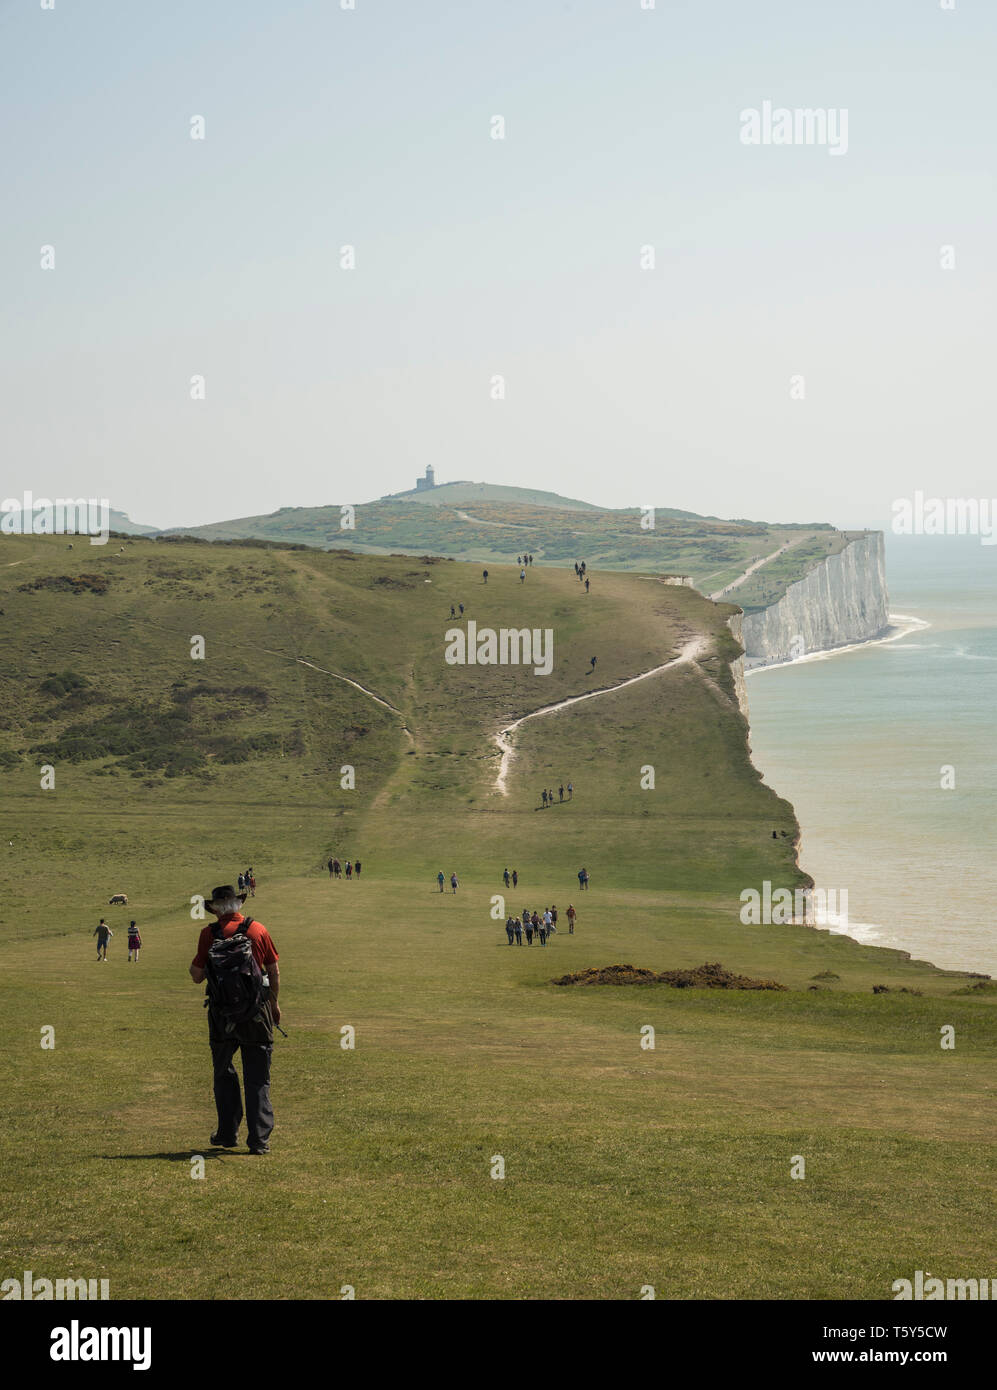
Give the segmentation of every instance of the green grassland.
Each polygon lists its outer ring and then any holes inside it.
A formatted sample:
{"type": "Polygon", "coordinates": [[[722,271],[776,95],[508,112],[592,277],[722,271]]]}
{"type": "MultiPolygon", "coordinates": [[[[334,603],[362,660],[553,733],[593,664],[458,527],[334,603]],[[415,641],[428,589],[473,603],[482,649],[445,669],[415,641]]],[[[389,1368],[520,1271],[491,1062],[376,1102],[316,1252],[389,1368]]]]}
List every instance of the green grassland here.
{"type": "Polygon", "coordinates": [[[599,509],[593,504],[541,490],[469,481],[457,481],[437,485],[430,489],[413,489],[378,499],[384,501],[398,500],[413,501],[425,506],[443,506],[491,501],[525,504],[536,507],[552,507],[562,510],[594,511],[599,509]]]}
{"type": "Polygon", "coordinates": [[[529,499],[547,495],[474,484],[463,490],[452,484],[415,497],[380,501],[356,507],[353,529],[342,529],[340,507],[287,508],[268,516],[244,518],[196,528],[183,534],[210,540],[250,538],[326,548],[344,548],[370,554],[435,554],[466,561],[512,564],[522,552],[532,553],[536,564],[564,567],[584,559],[591,569],[686,575],[705,593],[716,592],[740,576],[748,564],[791,543],[791,548],[754,574],[737,592],[738,602],[765,607],[830,554],[836,553],[852,539],[826,525],[788,526],[700,517],[664,508],[655,511],[654,528],[642,529],[640,510],[571,509],[529,499]],[[484,492],[483,500],[441,501],[474,487],[484,492]]]}
{"type": "Polygon", "coordinates": [[[731,600],[748,613],[759,611],[779,601],[789,587],[830,556],[839,552],[848,544],[868,533],[861,532],[832,532],[813,531],[798,537],[790,549],[772,559],[753,573],[731,593],[731,600]]]}
{"type": "Polygon", "coordinates": [[[0,1153],[2,1273],[110,1278],[112,1297],[244,1297],[286,1297],[437,1298],[636,1298],[647,1283],[663,1298],[889,1298],[891,1281],[919,1268],[949,1276],[988,1274],[993,1241],[982,1198],[991,1175],[996,995],[971,977],[801,926],[742,926],[742,889],[800,885],[794,813],[753,768],[729,666],[738,649],[724,623],[733,609],[638,573],[598,573],[587,596],[570,569],[489,567],[410,557],[134,539],[99,548],[49,537],[0,540],[0,735],[5,1143],[0,1153]],[[214,1121],[201,991],[186,975],[198,932],[190,900],[252,863],[260,885],[249,909],[270,928],[281,954],[285,1038],[275,1045],[273,1153],[266,1160],[206,1149],[214,1121]],[[554,670],[443,663],[451,602],[481,625],[553,629],[554,670]],[[710,962],[788,986],[785,993],[557,986],[555,976],[621,961],[660,970],[710,962]],[[506,865],[521,876],[507,909],[559,904],[562,928],[547,948],[510,947],[492,909],[506,865]],[[673,659],[693,637],[704,643],[700,659],[522,725],[502,796],[495,733],[517,717],[562,699],[612,686],[673,659]],[[331,853],[363,859],[362,881],[331,883],[322,865],[331,853]],[[115,931],[106,965],[97,965],[90,933],[102,914],[115,931]],[[125,925],[136,916],[144,935],[141,963],[126,964],[125,925]],[[572,801],[538,810],[540,788],[572,780],[572,801]],[[437,892],[436,870],[460,875],[458,895],[437,892]],[[580,910],[576,935],[563,930],[567,902],[580,910]],[[204,1180],[191,1179],[191,1154],[206,1154],[204,1180]],[[940,1049],[940,1028],[955,1026],[955,1050],[940,1049]],[[55,789],[41,790],[42,764],[55,767],[55,789]],[[790,1179],[793,1156],[806,1158],[806,1178],[790,1179]],[[654,1051],[640,1047],[645,1025],[657,1030],[654,1051]],[[191,660],[191,638],[204,638],[205,660],[191,660]],[[580,895],[575,873],[584,864],[592,887],[580,895]],[[645,766],[655,767],[655,789],[639,788],[645,766]]]}

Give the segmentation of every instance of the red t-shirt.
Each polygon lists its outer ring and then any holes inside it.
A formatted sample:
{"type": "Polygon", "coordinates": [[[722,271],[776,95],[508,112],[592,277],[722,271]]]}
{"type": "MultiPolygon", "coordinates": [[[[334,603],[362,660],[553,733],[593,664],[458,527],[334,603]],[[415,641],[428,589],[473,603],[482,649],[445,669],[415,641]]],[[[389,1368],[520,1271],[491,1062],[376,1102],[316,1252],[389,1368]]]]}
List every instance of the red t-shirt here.
{"type": "MultiPolygon", "coordinates": [[[[254,920],[248,929],[247,933],[255,959],[262,970],[279,959],[275,946],[266,927],[254,920]]],[[[193,966],[202,970],[206,969],[208,953],[214,939],[212,928],[206,925],[200,933],[197,952],[192,962],[193,966]]],[[[243,914],[233,914],[221,923],[221,938],[230,938],[245,919],[243,914]]]]}

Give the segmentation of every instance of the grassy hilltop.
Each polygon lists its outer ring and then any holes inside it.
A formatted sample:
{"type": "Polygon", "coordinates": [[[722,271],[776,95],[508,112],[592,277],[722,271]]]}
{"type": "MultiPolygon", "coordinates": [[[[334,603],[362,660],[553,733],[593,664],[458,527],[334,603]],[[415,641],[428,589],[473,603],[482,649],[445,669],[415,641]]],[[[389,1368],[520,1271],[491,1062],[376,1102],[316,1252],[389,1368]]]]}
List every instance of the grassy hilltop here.
{"type": "Polygon", "coordinates": [[[975,1193],[990,1156],[988,1104],[997,1038],[992,991],[965,976],[801,926],[742,926],[742,889],[799,885],[793,810],[759,779],[733,692],[728,608],[638,573],[596,573],[587,597],[570,569],[488,566],[437,559],[135,539],[99,548],[58,538],[0,539],[0,729],[3,997],[8,1122],[0,1242],[5,1270],[110,1278],[112,1297],[241,1297],[248,1266],[258,1297],[418,1297],[635,1298],[647,1283],[662,1297],[890,1297],[890,1282],[920,1267],[944,1275],[984,1273],[991,1246],[975,1193]],[[189,900],[252,864],[260,884],[250,911],[271,929],[281,954],[285,1038],[274,1048],[275,1151],[266,1161],[206,1150],[214,1119],[201,992],[186,976],[197,932],[189,900]],[[455,602],[480,626],[553,629],[554,669],[444,664],[444,637],[455,602]],[[782,992],[556,986],[553,977],[622,961],[660,971],[711,962],[786,986],[782,992]],[[547,949],[510,947],[491,911],[505,865],[521,875],[508,910],[558,903],[563,926],[547,949]],[[698,642],[698,658],[522,725],[502,795],[495,734],[524,713],[632,678],[672,660],[698,642]],[[364,860],[362,881],[331,883],[322,865],[331,853],[364,860]],[[102,914],[115,930],[107,965],[97,965],[90,932],[102,914]],[[140,965],[125,964],[125,926],[136,916],[145,942],[140,965]],[[572,780],[573,801],[540,811],[539,788],[572,780]],[[439,895],[436,870],[459,873],[460,893],[439,895]],[[208,1153],[204,1180],[190,1179],[190,1155],[208,1153]],[[562,920],[569,900],[581,914],[573,938],[562,920]],[[939,1029],[954,1024],[956,1049],[941,1051],[939,1029]],[[806,1179],[790,1180],[793,1155],[806,1157],[806,1179]],[[41,790],[41,766],[55,767],[55,789],[41,790]],[[592,888],[579,895],[575,871],[586,865],[592,888]],[[344,1025],[356,1028],[356,1049],[340,1047],[344,1025]],[[39,1047],[43,1026],[55,1027],[55,1049],[39,1047]],[[639,1046],[646,1024],[656,1028],[655,1050],[639,1046]],[[655,790],[639,787],[645,766],[655,768],[655,790]]]}
{"type": "Polygon", "coordinates": [[[599,510],[594,504],[542,490],[479,482],[458,481],[439,484],[432,488],[420,490],[415,488],[382,497],[379,501],[414,501],[426,506],[443,506],[487,502],[500,502],[575,511],[592,511],[599,510]]]}
{"type": "Polygon", "coordinates": [[[861,533],[841,533],[826,524],[778,525],[742,520],[728,521],[667,508],[656,508],[653,527],[642,528],[639,508],[611,510],[546,493],[487,484],[447,484],[419,493],[401,494],[355,507],[354,527],[343,529],[340,506],[284,508],[270,515],[235,519],[189,529],[181,534],[212,540],[253,539],[345,549],[368,554],[427,553],[476,562],[514,564],[519,553],[531,552],[537,565],[566,567],[583,558],[591,568],[689,576],[703,593],[718,593],[758,559],[775,556],[736,589],[736,602],[748,612],[777,602],[789,586],[861,533]]]}

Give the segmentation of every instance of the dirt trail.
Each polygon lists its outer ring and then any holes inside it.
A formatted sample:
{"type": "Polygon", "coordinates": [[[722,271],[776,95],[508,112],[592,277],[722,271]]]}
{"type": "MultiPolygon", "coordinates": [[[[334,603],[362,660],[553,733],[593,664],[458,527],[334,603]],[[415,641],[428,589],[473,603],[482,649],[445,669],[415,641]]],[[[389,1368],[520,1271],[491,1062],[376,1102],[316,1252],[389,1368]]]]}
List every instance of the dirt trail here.
{"type": "Polygon", "coordinates": [[[723,588],[708,595],[712,601],[716,601],[742,585],[757,570],[777,558],[790,548],[800,543],[803,538],[797,537],[770,554],[755,561],[735,580],[723,588]]]}
{"type": "Polygon", "coordinates": [[[534,531],[538,528],[512,523],[502,523],[481,519],[470,515],[462,510],[456,509],[457,514],[460,519],[479,525],[498,527],[505,529],[513,529],[530,530],[534,531]]]}
{"type": "MultiPolygon", "coordinates": [[[[399,717],[405,718],[401,711],[384,699],[351,678],[321,667],[307,659],[291,657],[283,653],[273,651],[269,649],[260,649],[270,654],[303,665],[320,673],[328,675],[350,685],[399,717]]],[[[407,726],[403,725],[403,731],[410,740],[414,742],[413,735],[407,726]]]]}
{"type": "Polygon", "coordinates": [[[537,710],[523,716],[498,732],[493,738],[502,755],[495,786],[503,795],[508,795],[507,780],[508,771],[515,753],[512,738],[514,731],[527,721],[556,712],[572,705],[618,691],[680,665],[694,663],[706,652],[709,646],[708,638],[698,636],[685,644],[678,657],[618,684],[568,698],[537,710]]]}

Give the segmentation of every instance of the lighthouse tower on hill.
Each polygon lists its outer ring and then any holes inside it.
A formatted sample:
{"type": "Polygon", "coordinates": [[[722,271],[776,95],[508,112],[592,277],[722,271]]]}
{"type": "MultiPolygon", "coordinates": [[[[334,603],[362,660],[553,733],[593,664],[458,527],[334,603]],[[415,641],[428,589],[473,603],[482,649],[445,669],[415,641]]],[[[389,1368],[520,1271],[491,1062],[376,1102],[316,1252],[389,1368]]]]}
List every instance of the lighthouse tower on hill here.
{"type": "Polygon", "coordinates": [[[427,465],[425,476],[416,479],[416,490],[422,491],[432,489],[436,486],[434,469],[432,465],[427,465]]]}

